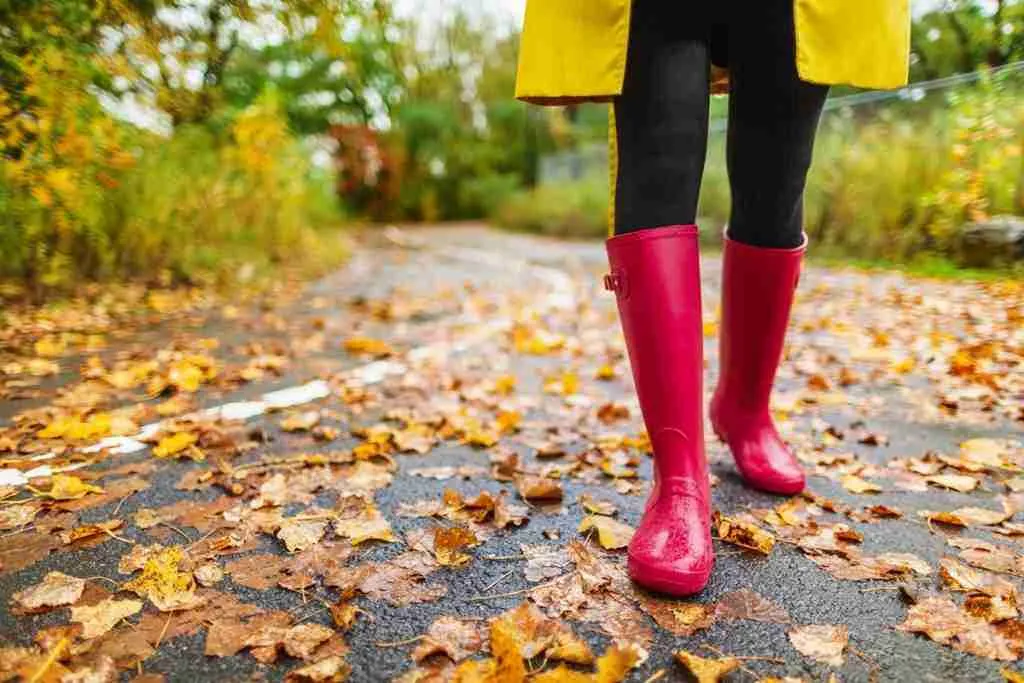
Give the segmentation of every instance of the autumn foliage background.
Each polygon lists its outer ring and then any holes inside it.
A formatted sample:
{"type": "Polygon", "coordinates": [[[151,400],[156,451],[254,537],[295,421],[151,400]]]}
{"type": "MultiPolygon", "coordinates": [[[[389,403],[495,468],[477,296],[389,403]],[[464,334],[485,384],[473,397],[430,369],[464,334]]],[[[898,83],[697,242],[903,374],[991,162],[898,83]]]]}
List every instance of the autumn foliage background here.
{"type": "MultiPolygon", "coordinates": [[[[38,297],[70,291],[84,281],[136,280],[149,284],[237,285],[286,267],[319,273],[345,256],[338,228],[369,222],[490,218],[506,228],[595,238],[605,232],[607,173],[598,163],[568,178],[543,178],[541,160],[599,145],[607,133],[603,106],[533,111],[512,99],[517,37],[513,26],[474,6],[451,4],[442,12],[403,11],[389,0],[60,0],[49,2],[10,0],[0,3],[0,273],[5,295],[38,297]]],[[[1021,147],[1024,122],[1021,71],[944,89],[919,102],[910,97],[867,107],[847,107],[826,114],[808,198],[808,230],[824,252],[863,259],[957,259],[963,225],[997,215],[1024,215],[1021,147]]],[[[1006,0],[994,14],[990,3],[950,0],[916,16],[912,79],[930,79],[1010,64],[1024,56],[1024,3],[1006,0]]],[[[729,211],[721,135],[714,135],[700,211],[706,222],[723,224],[729,211]]]]}

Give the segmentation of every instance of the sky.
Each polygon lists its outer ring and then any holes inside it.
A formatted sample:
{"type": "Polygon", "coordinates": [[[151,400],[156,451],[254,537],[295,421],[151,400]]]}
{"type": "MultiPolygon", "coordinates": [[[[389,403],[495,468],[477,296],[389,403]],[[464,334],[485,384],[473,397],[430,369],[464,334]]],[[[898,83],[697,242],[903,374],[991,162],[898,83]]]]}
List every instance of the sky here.
{"type": "MultiPolygon", "coordinates": [[[[412,6],[418,4],[432,5],[435,11],[443,11],[445,7],[457,3],[464,6],[471,6],[476,5],[480,11],[489,11],[516,24],[521,22],[526,0],[398,0],[398,4],[412,6]]],[[[917,15],[921,14],[941,6],[945,0],[912,0],[913,11],[917,15]]],[[[983,4],[994,5],[996,0],[985,0],[983,4]]]]}

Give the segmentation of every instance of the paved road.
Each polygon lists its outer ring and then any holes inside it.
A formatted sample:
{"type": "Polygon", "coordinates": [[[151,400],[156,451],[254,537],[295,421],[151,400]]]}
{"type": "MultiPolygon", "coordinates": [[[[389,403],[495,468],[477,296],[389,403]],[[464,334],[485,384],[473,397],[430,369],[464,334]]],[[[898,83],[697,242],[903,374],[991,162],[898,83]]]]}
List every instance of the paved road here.
{"type": "MultiPolygon", "coordinates": [[[[290,358],[281,374],[240,384],[212,386],[197,393],[197,408],[214,406],[320,378],[328,381],[332,394],[309,405],[340,433],[334,441],[314,441],[307,432],[283,433],[280,412],[255,416],[244,427],[256,445],[233,464],[302,453],[336,453],[359,445],[358,428],[376,424],[393,408],[427,414],[465,389],[463,397],[497,377],[512,375],[524,430],[485,450],[447,440],[424,455],[395,455],[393,480],[374,494],[377,506],[400,539],[431,525],[425,518],[399,516],[399,505],[440,498],[446,487],[468,496],[514,488],[486,474],[496,448],[519,452],[525,470],[537,461],[531,437],[576,435],[561,445],[572,455],[588,451],[582,434],[637,433],[640,419],[630,396],[611,299],[596,288],[604,257],[599,245],[505,235],[470,226],[364,237],[348,268],[314,285],[298,300],[225,314],[220,308],[129,333],[99,354],[109,363],[177,342],[184,349],[201,337],[221,340],[216,355],[225,369],[251,362],[254,347],[290,358]],[[340,351],[341,341],[358,336],[385,341],[396,352],[388,365],[340,351]],[[543,392],[545,379],[571,369],[583,385],[574,397],[543,392]],[[631,407],[628,418],[606,426],[582,419],[606,401],[631,407]],[[485,467],[472,479],[434,479],[412,474],[423,467],[485,467]],[[510,349],[517,330],[542,344],[558,336],[563,346],[541,355],[510,349]],[[594,382],[594,370],[607,359],[619,374],[612,382],[594,382]],[[362,404],[350,396],[362,379],[372,399],[362,404]],[[393,371],[379,383],[365,373],[393,371]]],[[[878,503],[902,509],[904,517],[869,524],[831,515],[864,535],[863,553],[910,552],[927,562],[933,573],[912,579],[917,591],[937,591],[939,559],[957,554],[946,542],[953,531],[928,527],[915,512],[973,506],[997,507],[1000,488],[989,480],[970,495],[936,488],[909,492],[885,481],[882,466],[930,452],[955,455],[966,438],[1020,438],[1021,365],[1009,375],[998,398],[948,377],[943,361],[948,345],[984,341],[987,319],[1007,304],[990,288],[911,281],[894,274],[864,274],[811,268],[804,278],[790,361],[778,382],[786,433],[816,465],[809,487],[816,494],[857,510],[878,503]],[[882,494],[852,494],[839,483],[844,460],[829,462],[822,454],[854,458],[863,477],[882,482],[882,494]],[[890,372],[908,357],[918,362],[890,372]]],[[[723,620],[686,638],[652,625],[647,660],[629,675],[639,682],[664,669],[667,680],[687,680],[671,654],[680,648],[707,656],[712,650],[750,658],[730,680],[753,680],[752,674],[824,681],[832,671],[845,681],[999,681],[1004,666],[893,628],[907,616],[908,602],[893,582],[859,582],[834,579],[792,544],[779,543],[767,557],[720,542],[714,577],[697,602],[710,603],[730,592],[749,587],[787,610],[793,623],[848,625],[850,642],[842,667],[828,667],[796,652],[786,636],[792,624],[723,620]]],[[[525,544],[564,544],[579,537],[580,496],[587,492],[616,504],[622,522],[636,525],[644,497],[621,480],[590,474],[562,477],[563,504],[531,507],[529,523],[489,535],[466,567],[438,569],[429,578],[448,587],[439,600],[397,607],[363,595],[354,600],[366,613],[345,635],[352,681],[390,680],[413,668],[414,641],[441,615],[485,620],[519,605],[530,587],[517,558],[525,544]]],[[[95,481],[103,486],[131,471],[129,463],[158,466],[140,471],[149,488],[80,512],[78,524],[127,519],[117,536],[132,543],[183,543],[183,539],[163,526],[144,531],[132,522],[135,513],[187,499],[205,503],[225,495],[216,486],[188,493],[174,487],[186,472],[210,470],[210,461],[154,460],[149,450],[109,458],[84,472],[120,469],[95,481]]],[[[129,545],[107,537],[102,542],[60,549],[21,570],[0,573],[0,643],[28,645],[42,628],[69,623],[66,608],[23,617],[11,613],[11,596],[53,571],[125,581],[117,566],[129,545]]],[[[128,681],[136,671],[163,675],[168,681],[279,679],[302,663],[287,656],[268,666],[243,653],[225,658],[204,657],[205,627],[191,634],[160,639],[156,652],[120,677],[128,681]]],[[[319,585],[301,593],[280,588],[253,589],[227,578],[215,588],[261,608],[300,614],[310,623],[331,624],[330,615],[309,596],[336,601],[337,590],[319,585]]],[[[781,500],[743,488],[720,445],[709,439],[715,508],[727,516],[777,506],[781,500]]],[[[713,254],[705,260],[708,382],[716,371],[714,325],[718,270],[713,254]]],[[[387,561],[404,551],[400,544],[370,543],[359,546],[347,564],[387,561]]],[[[612,641],[600,625],[567,620],[597,653],[612,641]]],[[[0,419],[53,401],[52,392],[32,401],[4,401],[0,419]]],[[[287,515],[314,505],[331,508],[338,491],[319,491],[313,499],[287,508],[287,515]]],[[[281,542],[263,533],[249,552],[285,554],[281,542]]],[[[972,528],[965,535],[1017,546],[1016,540],[972,528]]],[[[80,381],[71,371],[45,384],[48,391],[80,381]]],[[[0,536],[0,552],[16,553],[18,534],[0,536]]],[[[175,525],[192,541],[203,533],[180,522],[175,525]]],[[[639,459],[640,481],[650,477],[649,458],[639,459]]],[[[117,629],[141,623],[137,614],[117,629]]]]}

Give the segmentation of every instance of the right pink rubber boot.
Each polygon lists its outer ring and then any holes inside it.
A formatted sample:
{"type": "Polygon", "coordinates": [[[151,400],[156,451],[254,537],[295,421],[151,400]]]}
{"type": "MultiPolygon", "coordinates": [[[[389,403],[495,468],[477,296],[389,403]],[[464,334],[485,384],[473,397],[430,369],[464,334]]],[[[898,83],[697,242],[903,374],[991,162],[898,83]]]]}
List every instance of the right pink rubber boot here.
{"type": "Polygon", "coordinates": [[[805,489],[805,475],[800,463],[777,432],[770,412],[770,397],[777,369],[783,354],[785,337],[806,243],[794,249],[759,248],[725,238],[723,258],[722,321],[720,330],[719,381],[711,402],[710,417],[714,431],[729,447],[742,477],[749,486],[771,493],[793,495],[805,489]]]}
{"type": "Polygon", "coordinates": [[[654,482],[643,516],[628,549],[628,570],[634,581],[647,588],[675,595],[690,595],[701,591],[706,585],[715,559],[710,532],[710,489],[703,442],[702,400],[703,349],[698,241],[696,226],[670,226],[633,232],[611,238],[606,244],[611,270],[605,281],[606,288],[615,292],[638,398],[654,455],[654,482]]]}

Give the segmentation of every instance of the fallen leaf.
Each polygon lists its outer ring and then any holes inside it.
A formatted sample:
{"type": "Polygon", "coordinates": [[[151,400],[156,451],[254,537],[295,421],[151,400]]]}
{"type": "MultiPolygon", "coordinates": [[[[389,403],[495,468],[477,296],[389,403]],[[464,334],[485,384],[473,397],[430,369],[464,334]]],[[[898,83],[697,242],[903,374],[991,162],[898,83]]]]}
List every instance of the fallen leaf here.
{"type": "Polygon", "coordinates": [[[280,425],[282,430],[289,432],[297,432],[308,431],[314,428],[320,422],[321,416],[319,411],[314,410],[291,414],[281,421],[280,425]]]}
{"type": "Polygon", "coordinates": [[[285,677],[285,683],[321,683],[328,682],[333,683],[346,680],[351,670],[350,666],[342,656],[334,655],[314,663],[290,671],[285,677]]]}
{"type": "Polygon", "coordinates": [[[98,486],[87,484],[77,477],[72,475],[54,474],[51,480],[51,488],[47,491],[41,491],[31,487],[27,487],[38,495],[61,501],[81,499],[90,493],[103,493],[103,489],[98,486]]]}
{"type": "Polygon", "coordinates": [[[521,476],[517,482],[517,488],[519,493],[522,498],[527,500],[550,501],[560,501],[563,497],[563,491],[559,481],[550,478],[534,476],[521,476]]]}
{"type": "Polygon", "coordinates": [[[925,477],[925,481],[940,487],[958,491],[964,493],[972,491],[979,485],[978,479],[965,475],[942,474],[925,477]]]}
{"type": "Polygon", "coordinates": [[[163,549],[147,559],[140,575],[126,583],[122,587],[150,600],[161,611],[172,611],[196,606],[198,599],[195,593],[195,582],[191,572],[182,571],[178,566],[186,559],[180,546],[163,549]]]}
{"type": "Polygon", "coordinates": [[[683,650],[674,652],[676,658],[694,678],[699,683],[718,683],[725,676],[739,667],[739,661],[731,657],[725,657],[717,659],[702,658],[683,650]]]}
{"type": "Polygon", "coordinates": [[[86,585],[86,580],[64,574],[60,572],[48,572],[41,582],[13,595],[12,602],[22,609],[32,611],[47,608],[70,605],[78,601],[81,597],[86,585]]]}
{"type": "Polygon", "coordinates": [[[161,438],[157,444],[153,449],[153,456],[160,458],[167,458],[173,456],[179,455],[192,448],[198,441],[199,435],[194,432],[178,432],[161,438]]]}
{"type": "Polygon", "coordinates": [[[443,566],[462,566],[468,563],[472,557],[461,551],[465,548],[480,544],[474,533],[469,529],[462,527],[436,527],[434,533],[434,554],[439,564],[443,566]]]}
{"type": "Polygon", "coordinates": [[[124,618],[138,613],[142,608],[143,604],[140,600],[126,599],[120,600],[113,598],[107,598],[93,606],[71,607],[71,620],[83,624],[82,637],[86,639],[96,638],[106,633],[124,618]]]}
{"type": "Polygon", "coordinates": [[[722,595],[715,608],[716,618],[733,620],[737,619],[776,623],[790,623],[790,618],[785,609],[759,594],[749,589],[745,588],[722,595]]]}
{"type": "Polygon", "coordinates": [[[463,621],[451,616],[441,616],[433,622],[424,638],[412,653],[413,660],[419,662],[428,657],[438,654],[442,654],[457,663],[480,651],[484,645],[479,622],[463,621]]]}
{"type": "Polygon", "coordinates": [[[617,512],[617,508],[611,501],[597,500],[587,493],[580,495],[580,503],[585,510],[589,513],[599,515],[614,516],[617,512]]]}
{"type": "Polygon", "coordinates": [[[570,564],[570,560],[564,547],[553,545],[539,544],[535,545],[521,544],[520,549],[527,561],[524,569],[525,577],[529,582],[537,582],[556,577],[562,574],[570,564]]]}
{"type": "Polygon", "coordinates": [[[596,530],[599,543],[603,548],[611,550],[624,548],[629,544],[635,532],[632,527],[607,516],[599,515],[590,515],[583,519],[578,528],[579,532],[585,535],[592,530],[596,530]]]}
{"type": "Polygon", "coordinates": [[[842,666],[844,659],[843,655],[848,643],[848,630],[846,626],[824,625],[805,625],[794,628],[788,632],[789,639],[794,648],[803,655],[822,663],[837,667],[842,666]]]}
{"type": "Polygon", "coordinates": [[[875,493],[882,492],[883,489],[878,485],[855,475],[849,474],[842,477],[840,480],[841,485],[847,490],[854,494],[875,493]]]}
{"type": "Polygon", "coordinates": [[[288,551],[293,553],[307,549],[321,540],[327,527],[327,520],[319,520],[285,519],[276,535],[285,545],[288,551]]]}
{"type": "Polygon", "coordinates": [[[766,555],[770,553],[775,543],[775,537],[754,523],[722,516],[716,514],[715,524],[719,538],[724,541],[746,549],[756,551],[766,555]]]}

